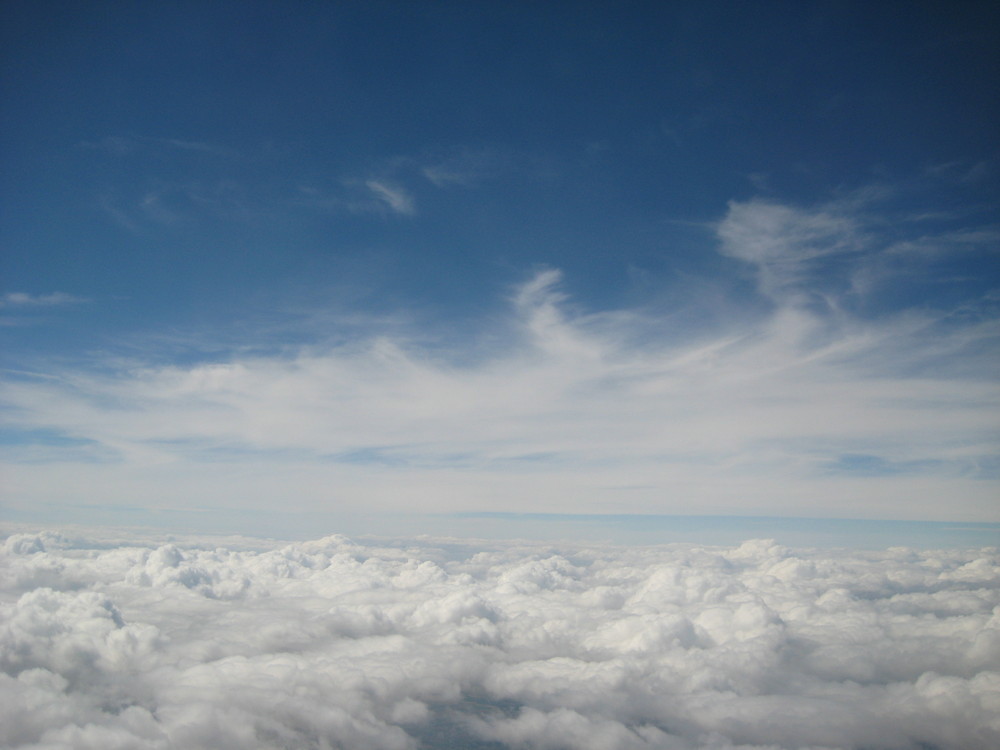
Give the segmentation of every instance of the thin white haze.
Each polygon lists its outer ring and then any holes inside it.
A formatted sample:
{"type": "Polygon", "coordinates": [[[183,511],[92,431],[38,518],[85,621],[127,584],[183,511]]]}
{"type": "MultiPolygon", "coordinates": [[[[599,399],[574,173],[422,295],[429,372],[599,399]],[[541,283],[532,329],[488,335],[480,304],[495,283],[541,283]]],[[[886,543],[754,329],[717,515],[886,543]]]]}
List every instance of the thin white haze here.
{"type": "Polygon", "coordinates": [[[760,539],[735,547],[555,547],[543,544],[434,541],[374,546],[338,536],[289,545],[229,539],[118,538],[67,531],[9,535],[0,560],[0,747],[24,750],[230,750],[291,748],[392,750],[498,748],[601,750],[782,750],[786,749],[991,750],[1000,745],[1000,559],[996,550],[920,551],[899,548],[880,552],[794,550],[760,539]]]}

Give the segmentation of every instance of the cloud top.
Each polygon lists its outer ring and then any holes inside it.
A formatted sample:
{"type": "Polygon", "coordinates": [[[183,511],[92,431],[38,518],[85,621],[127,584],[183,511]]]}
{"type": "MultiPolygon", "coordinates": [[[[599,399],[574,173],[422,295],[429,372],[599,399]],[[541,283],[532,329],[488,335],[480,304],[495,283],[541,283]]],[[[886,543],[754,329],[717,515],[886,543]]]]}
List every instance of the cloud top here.
{"type": "Polygon", "coordinates": [[[216,540],[130,541],[121,546],[50,534],[11,534],[4,542],[0,639],[0,743],[10,748],[321,747],[501,747],[693,750],[697,748],[993,748],[1000,739],[1000,561],[995,550],[851,552],[792,550],[761,539],[737,547],[557,548],[545,544],[358,543],[340,535],[303,543],[219,546],[216,540]]]}

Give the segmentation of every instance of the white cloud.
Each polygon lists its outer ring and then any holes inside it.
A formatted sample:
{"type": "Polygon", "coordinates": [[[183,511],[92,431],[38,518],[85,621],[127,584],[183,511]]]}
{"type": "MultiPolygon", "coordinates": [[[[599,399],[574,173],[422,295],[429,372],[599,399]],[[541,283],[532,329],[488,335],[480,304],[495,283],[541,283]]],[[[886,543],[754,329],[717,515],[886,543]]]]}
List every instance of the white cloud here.
{"type": "Polygon", "coordinates": [[[232,149],[218,144],[174,138],[167,138],[144,136],[108,136],[96,142],[80,142],[80,147],[103,152],[118,157],[128,156],[143,151],[155,152],[172,151],[192,152],[230,158],[238,157],[238,153],[232,149]]]}
{"type": "MultiPolygon", "coordinates": [[[[722,253],[753,264],[771,309],[751,313],[736,304],[711,327],[688,330],[646,309],[588,312],[573,304],[556,269],[541,270],[511,292],[509,315],[455,340],[394,320],[390,327],[349,321],[351,340],[284,348],[276,354],[233,353],[192,364],[164,365],[156,353],[29,377],[18,373],[0,387],[11,430],[24,432],[28,445],[14,445],[5,471],[11,496],[32,502],[76,505],[94,503],[87,487],[101,486],[104,502],[167,509],[268,509],[291,492],[299,512],[336,506],[340,511],[482,511],[718,513],[996,521],[996,463],[1000,397],[995,378],[997,326],[994,300],[967,300],[954,309],[907,309],[870,318],[854,311],[864,269],[891,268],[903,244],[875,236],[863,197],[810,209],[761,202],[733,203],[718,227],[722,253]],[[819,288],[827,303],[811,303],[819,288]]],[[[944,232],[916,243],[939,254],[983,246],[992,234],[944,232]]]]}
{"type": "Polygon", "coordinates": [[[995,747],[1000,735],[1000,562],[995,550],[878,552],[794,550],[760,539],[735,548],[557,546],[525,543],[474,544],[432,539],[386,546],[360,544],[341,536],[295,543],[184,538],[165,543],[135,535],[117,541],[76,531],[74,540],[52,532],[11,534],[3,545],[0,590],[0,745],[12,748],[94,748],[363,747],[379,748],[470,747],[493,742],[501,747],[633,749],[861,747],[983,749],[995,747]]]}
{"type": "Polygon", "coordinates": [[[856,218],[833,205],[812,212],[765,200],[752,200],[747,202],[730,202],[727,214],[717,227],[722,253],[755,265],[761,291],[772,297],[784,297],[797,286],[814,279],[816,261],[821,258],[860,251],[864,246],[860,227],[856,218]]]}
{"type": "Polygon", "coordinates": [[[321,507],[334,491],[343,508],[602,512],[611,498],[605,487],[644,485],[650,490],[615,499],[615,512],[649,512],[651,500],[661,512],[684,512],[696,490],[701,512],[739,512],[927,518],[939,518],[941,493],[955,497],[948,518],[993,520],[992,482],[976,475],[986,456],[995,454],[999,405],[987,352],[975,356],[961,350],[996,333],[937,327],[933,318],[911,315],[875,323],[830,320],[790,304],[763,321],[745,321],[716,335],[689,340],[683,334],[651,335],[657,324],[640,313],[579,314],[569,308],[556,271],[543,271],[515,292],[506,342],[479,359],[455,363],[402,333],[274,356],[237,356],[227,361],[181,366],[135,365],[103,373],[65,372],[58,378],[8,380],[1,392],[12,428],[51,431],[118,454],[119,460],[80,464],[15,463],[7,468],[11,488],[23,496],[75,498],[80,486],[102,486],[112,503],[139,496],[154,507],[188,497],[188,507],[268,507],[293,486],[300,509],[321,507]],[[843,456],[874,456],[866,467],[883,467],[882,477],[852,474],[843,456]],[[935,372],[959,352],[965,364],[963,373],[935,372]]]}
{"type": "Polygon", "coordinates": [[[465,147],[436,158],[427,157],[419,161],[426,162],[419,168],[422,175],[435,186],[441,188],[452,186],[471,187],[483,181],[500,175],[514,169],[513,159],[510,154],[494,149],[476,149],[465,147]]]}
{"type": "Polygon", "coordinates": [[[386,206],[394,212],[403,215],[412,215],[416,213],[413,197],[402,187],[380,179],[368,179],[365,184],[370,191],[386,206]]]}
{"type": "Polygon", "coordinates": [[[7,292],[0,299],[0,307],[28,308],[47,307],[85,303],[88,299],[60,292],[36,295],[22,292],[7,292]]]}

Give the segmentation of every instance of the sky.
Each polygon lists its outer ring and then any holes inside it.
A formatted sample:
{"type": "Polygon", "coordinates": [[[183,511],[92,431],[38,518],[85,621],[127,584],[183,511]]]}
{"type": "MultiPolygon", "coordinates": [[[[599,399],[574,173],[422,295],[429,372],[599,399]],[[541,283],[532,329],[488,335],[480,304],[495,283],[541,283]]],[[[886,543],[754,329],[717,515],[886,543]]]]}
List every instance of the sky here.
{"type": "Polygon", "coordinates": [[[993,3],[719,2],[419,3],[377,2],[114,3],[6,2],[0,12],[2,62],[0,264],[2,514],[13,521],[173,524],[201,530],[374,533],[390,522],[449,533],[456,518],[631,515],[831,518],[1000,523],[1000,313],[998,91],[1000,14],[993,3]]]}

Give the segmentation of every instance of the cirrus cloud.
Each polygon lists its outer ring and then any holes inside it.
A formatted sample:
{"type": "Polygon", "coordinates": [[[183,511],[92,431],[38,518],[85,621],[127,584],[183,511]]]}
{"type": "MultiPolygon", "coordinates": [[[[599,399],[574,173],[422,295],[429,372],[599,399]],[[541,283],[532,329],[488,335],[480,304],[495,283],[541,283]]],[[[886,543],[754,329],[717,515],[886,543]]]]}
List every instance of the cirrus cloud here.
{"type": "MultiPolygon", "coordinates": [[[[364,326],[347,340],[313,342],[259,353],[238,349],[189,364],[163,364],[156,352],[34,375],[21,370],[0,391],[8,410],[10,495],[57,504],[89,502],[80,487],[101,486],[110,505],[140,502],[155,508],[271,508],[276,498],[292,492],[298,509],[468,511],[721,513],[942,520],[941,496],[951,497],[947,520],[995,520],[1000,393],[995,380],[998,329],[995,299],[988,293],[951,308],[905,308],[866,316],[856,278],[890,267],[901,242],[877,234],[865,211],[844,202],[811,208],[752,201],[732,204],[717,228],[720,253],[752,264],[769,307],[740,307],[711,326],[685,329],[650,308],[586,311],[575,305],[558,269],[542,269],[510,291],[508,313],[458,335],[429,336],[427,326],[364,326]]],[[[982,252],[992,234],[965,234],[951,253],[982,252]]],[[[956,244],[954,232],[920,239],[940,256],[956,244]]]]}

